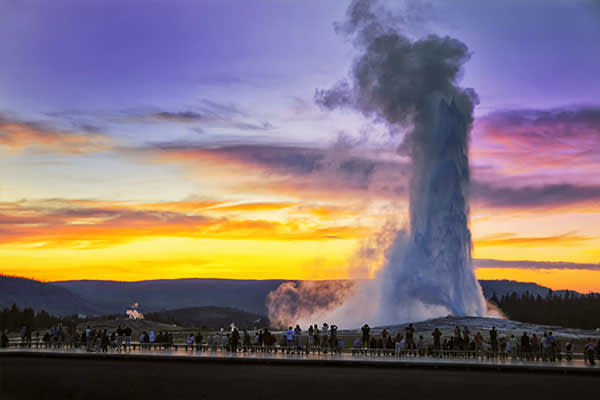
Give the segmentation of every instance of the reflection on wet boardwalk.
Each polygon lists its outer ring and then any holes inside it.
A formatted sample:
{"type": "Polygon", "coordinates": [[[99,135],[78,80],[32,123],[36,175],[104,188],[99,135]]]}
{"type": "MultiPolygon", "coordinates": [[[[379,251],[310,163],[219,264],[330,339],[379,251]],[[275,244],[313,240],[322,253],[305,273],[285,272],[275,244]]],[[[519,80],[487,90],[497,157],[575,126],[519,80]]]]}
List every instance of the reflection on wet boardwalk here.
{"type": "Polygon", "coordinates": [[[279,363],[292,362],[296,364],[306,362],[306,364],[328,364],[340,366],[365,365],[416,367],[463,368],[468,369],[498,369],[540,371],[560,370],[566,372],[580,372],[587,371],[600,373],[600,365],[588,366],[581,358],[570,361],[565,360],[552,362],[490,359],[481,360],[464,358],[405,357],[366,355],[353,355],[349,353],[333,354],[317,354],[270,352],[246,352],[210,351],[186,350],[182,348],[175,350],[142,350],[95,352],[89,352],[83,349],[32,349],[12,348],[0,350],[0,357],[12,355],[59,357],[83,357],[145,359],[180,359],[191,360],[196,359],[206,361],[212,360],[221,361],[275,362],[279,363]]]}

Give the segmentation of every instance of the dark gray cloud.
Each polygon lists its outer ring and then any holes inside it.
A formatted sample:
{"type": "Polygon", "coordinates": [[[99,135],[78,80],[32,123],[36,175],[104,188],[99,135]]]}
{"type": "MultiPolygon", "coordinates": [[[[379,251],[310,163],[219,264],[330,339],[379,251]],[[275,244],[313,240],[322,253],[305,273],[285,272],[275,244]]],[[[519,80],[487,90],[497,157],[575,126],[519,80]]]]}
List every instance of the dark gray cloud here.
{"type": "Polygon", "coordinates": [[[405,192],[408,175],[408,165],[400,161],[387,161],[369,158],[352,153],[353,147],[335,146],[328,148],[313,148],[298,146],[289,146],[269,144],[237,144],[209,147],[199,144],[179,142],[180,143],[159,143],[148,146],[145,151],[158,151],[173,155],[178,159],[177,154],[185,154],[185,160],[209,160],[214,163],[224,163],[230,165],[239,164],[256,168],[285,178],[288,182],[296,181],[307,187],[319,187],[325,190],[338,190],[346,184],[350,190],[374,190],[395,195],[405,192]]]}
{"type": "Polygon", "coordinates": [[[228,128],[247,131],[268,131],[275,128],[269,121],[257,121],[250,116],[238,106],[234,104],[220,103],[208,100],[202,100],[199,105],[188,110],[178,111],[158,111],[149,113],[150,119],[142,117],[141,120],[147,122],[154,120],[158,120],[162,122],[171,122],[185,124],[193,124],[196,128],[200,125],[207,127],[213,127],[228,128]]]}
{"type": "Polygon", "coordinates": [[[183,123],[204,121],[207,117],[197,112],[190,111],[172,112],[163,111],[151,114],[151,117],[161,120],[172,122],[181,122],[183,123]]]}
{"type": "Polygon", "coordinates": [[[600,270],[600,264],[579,263],[561,262],[546,262],[522,260],[511,261],[488,259],[473,259],[476,268],[507,268],[530,269],[552,269],[575,270],[600,270]]]}
{"type": "Polygon", "coordinates": [[[519,208],[553,207],[577,204],[587,202],[597,202],[600,206],[600,186],[589,185],[563,184],[558,184],[522,187],[505,187],[495,186],[489,183],[479,182],[472,182],[471,198],[474,202],[488,206],[496,207],[519,208]]]}
{"type": "Polygon", "coordinates": [[[503,139],[517,139],[518,146],[533,145],[549,149],[562,140],[570,140],[569,144],[577,146],[577,140],[585,140],[584,145],[589,147],[588,139],[600,140],[600,106],[588,105],[583,106],[556,108],[548,110],[530,109],[523,109],[503,110],[491,113],[479,119],[476,125],[481,128],[478,132],[485,137],[503,139]]]}
{"type": "MultiPolygon", "coordinates": [[[[315,179],[314,185],[323,185],[323,180],[329,181],[333,190],[339,190],[338,184],[344,183],[349,184],[355,189],[360,188],[367,190],[376,186],[379,190],[387,193],[391,196],[405,195],[411,167],[404,161],[381,160],[358,156],[350,151],[338,153],[334,148],[315,148],[266,144],[237,144],[209,147],[195,143],[173,142],[153,144],[147,147],[144,151],[157,151],[176,154],[181,152],[201,160],[205,158],[217,158],[223,162],[250,165],[275,173],[285,175],[290,178],[315,179]]],[[[566,183],[549,185],[512,187],[496,185],[485,181],[472,180],[470,196],[476,206],[530,209],[540,207],[558,207],[593,202],[600,204],[600,186],[571,184],[566,183]]]]}
{"type": "MultiPolygon", "coordinates": [[[[383,121],[391,125],[428,124],[435,110],[433,103],[435,97],[442,94],[454,100],[469,121],[476,97],[473,90],[460,88],[456,84],[461,75],[462,65],[469,59],[470,54],[465,44],[453,38],[430,35],[423,39],[413,41],[399,31],[398,24],[410,18],[410,11],[401,16],[393,16],[384,9],[374,0],[355,0],[348,8],[346,21],[337,25],[337,30],[351,37],[360,54],[354,61],[350,78],[351,82],[343,79],[328,90],[315,90],[315,101],[326,108],[351,107],[370,117],[383,121]]],[[[415,129],[410,133],[417,138],[423,134],[423,130],[415,129]]]]}

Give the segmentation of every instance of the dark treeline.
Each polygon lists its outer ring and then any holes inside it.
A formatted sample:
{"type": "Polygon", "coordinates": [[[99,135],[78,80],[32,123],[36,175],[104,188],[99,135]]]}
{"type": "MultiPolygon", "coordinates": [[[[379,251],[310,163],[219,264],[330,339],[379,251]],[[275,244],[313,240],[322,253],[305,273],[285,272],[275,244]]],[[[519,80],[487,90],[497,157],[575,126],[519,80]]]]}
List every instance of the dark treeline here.
{"type": "Polygon", "coordinates": [[[545,297],[539,295],[534,296],[527,292],[520,296],[515,293],[503,296],[499,300],[495,294],[489,301],[495,304],[512,320],[547,325],[554,325],[572,328],[587,329],[593,329],[600,328],[600,294],[593,294],[583,295],[567,292],[562,295],[554,295],[551,289],[545,297]]]}
{"type": "Polygon", "coordinates": [[[4,308],[0,313],[0,331],[7,330],[10,332],[20,330],[22,326],[27,326],[32,330],[43,329],[47,329],[59,323],[66,325],[74,321],[78,321],[78,316],[76,315],[65,317],[59,317],[51,315],[44,310],[42,310],[36,313],[33,309],[27,307],[22,310],[19,309],[15,303],[9,308],[4,308]]]}

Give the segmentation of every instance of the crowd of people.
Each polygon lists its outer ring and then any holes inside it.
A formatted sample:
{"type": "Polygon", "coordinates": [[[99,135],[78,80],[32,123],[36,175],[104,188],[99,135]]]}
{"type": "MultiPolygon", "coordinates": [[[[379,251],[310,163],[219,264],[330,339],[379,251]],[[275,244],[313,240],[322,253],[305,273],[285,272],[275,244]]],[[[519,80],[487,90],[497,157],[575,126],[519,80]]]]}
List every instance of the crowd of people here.
{"type": "MultiPolygon", "coordinates": [[[[370,335],[371,328],[366,324],[361,328],[362,334],[362,340],[358,337],[354,339],[352,354],[388,354],[398,355],[444,357],[467,357],[488,359],[492,358],[534,361],[561,361],[563,357],[568,361],[573,360],[574,344],[570,341],[563,343],[549,331],[539,336],[535,333],[529,334],[525,332],[520,336],[500,334],[494,326],[489,332],[486,339],[479,330],[473,335],[467,325],[462,328],[456,326],[452,334],[444,339],[441,331],[436,327],[431,333],[432,341],[427,344],[422,334],[416,339],[414,326],[410,324],[404,329],[404,335],[399,331],[393,338],[385,328],[379,337],[374,337],[370,335]]],[[[585,361],[591,365],[595,364],[595,359],[600,359],[600,348],[596,339],[587,338],[583,351],[585,361]]]]}
{"type": "MultiPolygon", "coordinates": [[[[81,347],[91,351],[102,351],[106,352],[110,349],[126,349],[131,347],[133,330],[129,327],[122,328],[120,325],[116,330],[100,329],[93,329],[89,326],[79,332],[73,325],[64,326],[59,324],[50,328],[42,336],[39,330],[33,333],[29,326],[24,325],[20,331],[20,347],[29,348],[35,345],[36,347],[59,348],[77,348],[81,347]]],[[[152,345],[162,346],[166,348],[169,344],[173,344],[173,337],[171,333],[165,332],[154,333],[151,329],[149,333],[144,331],[140,334],[138,342],[141,348],[152,345]]],[[[9,343],[7,332],[3,331],[0,338],[0,347],[8,347],[9,343]]]]}
{"type": "Polygon", "coordinates": [[[245,329],[240,333],[238,329],[234,327],[230,333],[217,332],[207,336],[206,341],[202,341],[203,337],[200,333],[196,336],[190,334],[186,340],[186,348],[194,345],[199,349],[216,350],[252,352],[275,352],[280,351],[290,353],[314,352],[331,353],[341,353],[345,344],[337,334],[338,326],[324,323],[320,329],[315,325],[308,328],[306,342],[304,338],[303,332],[298,324],[294,329],[291,325],[287,330],[279,333],[273,333],[267,328],[258,330],[252,335],[245,329]]]}
{"type": "MultiPolygon", "coordinates": [[[[355,337],[350,349],[353,355],[455,357],[463,357],[481,359],[505,359],[552,362],[573,359],[575,345],[570,341],[563,342],[551,332],[540,334],[523,332],[520,336],[502,334],[494,327],[484,336],[479,330],[473,334],[467,326],[454,328],[453,332],[445,337],[437,327],[425,339],[422,333],[418,335],[412,323],[394,335],[384,328],[378,335],[372,334],[370,325],[366,324],[361,328],[362,336],[355,337]]],[[[338,333],[338,326],[324,323],[320,327],[316,324],[312,325],[304,332],[298,325],[279,332],[271,332],[268,328],[257,330],[251,334],[245,328],[241,333],[235,327],[229,332],[220,331],[204,337],[201,332],[188,334],[184,344],[186,349],[235,352],[263,352],[326,353],[335,354],[344,351],[344,340],[338,333]]],[[[38,346],[69,348],[80,347],[90,351],[129,350],[132,346],[132,329],[128,327],[111,330],[86,328],[80,332],[72,326],[57,324],[41,336],[38,330],[33,340],[31,328],[23,326],[20,332],[22,347],[31,347],[33,342],[38,346]]],[[[175,345],[172,332],[142,331],[134,345],[141,348],[168,349],[175,345]]],[[[595,360],[600,360],[600,346],[596,338],[587,338],[582,350],[585,362],[590,365],[595,365],[595,360]]],[[[3,330],[0,340],[0,347],[7,347],[9,343],[7,334],[3,330]]]]}

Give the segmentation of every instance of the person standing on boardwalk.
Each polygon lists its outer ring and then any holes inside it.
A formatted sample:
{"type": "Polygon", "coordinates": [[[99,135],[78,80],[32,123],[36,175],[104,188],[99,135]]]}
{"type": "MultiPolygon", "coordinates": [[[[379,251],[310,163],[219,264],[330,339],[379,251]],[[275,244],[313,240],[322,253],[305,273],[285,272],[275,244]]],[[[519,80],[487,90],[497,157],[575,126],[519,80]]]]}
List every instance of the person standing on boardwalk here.
{"type": "Polygon", "coordinates": [[[411,323],[405,328],[405,332],[406,348],[408,350],[414,350],[415,348],[414,335],[415,330],[412,323],[411,323]]]}
{"type": "Polygon", "coordinates": [[[297,324],[295,328],[294,329],[294,343],[295,347],[299,349],[301,346],[301,342],[302,330],[298,324],[297,324]]]}
{"type": "Polygon", "coordinates": [[[336,352],[338,347],[337,336],[337,325],[333,324],[330,327],[330,337],[329,344],[332,352],[336,352]]]}
{"type": "Polygon", "coordinates": [[[366,348],[369,346],[370,332],[371,329],[367,323],[365,323],[361,329],[362,333],[362,347],[366,348]]]}
{"type": "Polygon", "coordinates": [[[525,331],[521,337],[521,359],[530,359],[530,355],[531,351],[530,346],[530,339],[526,332],[525,331]]]}
{"type": "Polygon", "coordinates": [[[2,333],[2,334],[0,338],[0,346],[1,348],[5,348],[9,346],[9,339],[7,335],[5,330],[3,328],[2,333]]]}
{"type": "Polygon", "coordinates": [[[307,332],[307,353],[309,352],[314,342],[314,330],[312,325],[310,325],[307,332]]]}
{"type": "Polygon", "coordinates": [[[491,349],[492,353],[494,353],[494,355],[498,352],[498,348],[497,331],[495,327],[496,326],[493,326],[489,333],[490,343],[492,348],[491,349]]]}
{"type": "Polygon", "coordinates": [[[328,346],[328,332],[329,328],[328,324],[324,322],[321,329],[321,347],[326,349],[328,346]]]}
{"type": "Polygon", "coordinates": [[[251,339],[249,334],[247,331],[247,329],[244,329],[243,334],[243,351],[246,352],[247,352],[251,345],[251,339]]]}
{"type": "Polygon", "coordinates": [[[290,352],[290,347],[293,346],[294,338],[294,331],[291,325],[288,329],[286,332],[286,345],[288,353],[290,352]]]}
{"type": "Polygon", "coordinates": [[[231,351],[235,353],[237,350],[239,344],[240,336],[239,332],[237,328],[233,328],[230,339],[231,341],[231,351]]]}
{"type": "Polygon", "coordinates": [[[508,343],[510,350],[510,355],[512,360],[516,360],[518,353],[518,342],[517,338],[513,335],[512,334],[508,342],[508,343]]]}
{"type": "Polygon", "coordinates": [[[584,363],[586,363],[591,366],[595,366],[594,356],[595,358],[595,351],[597,346],[597,342],[591,338],[588,338],[584,348],[584,363]]]}
{"type": "Polygon", "coordinates": [[[439,351],[440,351],[441,347],[441,336],[442,334],[440,330],[436,327],[432,333],[432,334],[434,341],[434,351],[436,352],[436,356],[439,351]]]}

